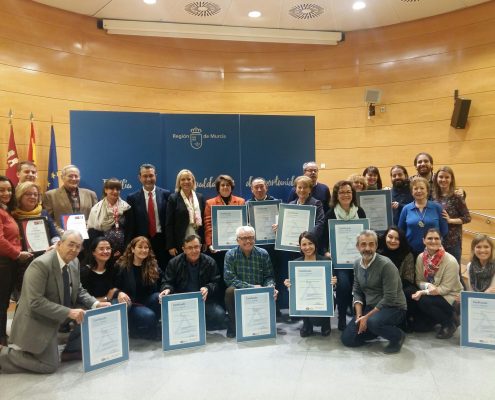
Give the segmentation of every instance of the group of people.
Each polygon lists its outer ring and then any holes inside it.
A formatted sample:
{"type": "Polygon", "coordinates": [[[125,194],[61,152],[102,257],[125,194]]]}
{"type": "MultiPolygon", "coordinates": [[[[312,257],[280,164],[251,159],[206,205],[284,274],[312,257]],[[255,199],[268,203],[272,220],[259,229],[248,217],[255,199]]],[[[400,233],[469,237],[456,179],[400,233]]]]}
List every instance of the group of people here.
{"type": "MultiPolygon", "coordinates": [[[[245,199],[234,195],[235,183],[230,175],[220,174],[215,181],[217,196],[206,201],[197,191],[194,174],[186,168],[178,172],[174,194],[156,185],[156,168],[150,164],[140,165],[138,177],[143,187],[122,200],[120,180],[113,178],[104,181],[103,199],[98,202],[95,192],[80,187],[80,170],[72,164],[61,170],[62,186],[42,194],[36,182],[36,166],[29,161],[18,165],[19,184],[15,189],[7,177],[0,177],[0,372],[32,371],[45,373],[55,371],[59,361],[56,345],[59,326],[70,322],[71,332],[61,360],[80,359],[79,325],[84,317],[84,308],[102,307],[118,302],[128,304],[130,336],[160,340],[160,302],[162,297],[175,293],[200,291],[205,302],[207,330],[226,329],[227,337],[236,337],[234,291],[238,288],[274,286],[275,298],[284,285],[290,290],[290,281],[282,279],[288,263],[296,255],[275,250],[273,245],[255,246],[255,230],[250,226],[239,227],[236,232],[237,246],[227,252],[217,251],[212,247],[212,205],[245,205],[245,199]],[[45,219],[51,244],[44,252],[34,253],[23,250],[17,221],[34,217],[45,219]],[[84,241],[80,233],[64,229],[62,216],[67,214],[83,214],[87,221],[89,239],[84,241]],[[7,346],[6,323],[9,300],[16,286],[21,291],[9,342],[15,346],[7,346]],[[32,337],[26,327],[32,327],[41,334],[32,337]],[[23,285],[18,284],[23,274],[23,285]]],[[[414,161],[418,174],[410,178],[405,167],[397,164],[390,169],[392,206],[395,224],[379,237],[372,231],[364,231],[358,237],[356,246],[361,256],[351,269],[335,269],[331,282],[335,287],[338,324],[344,346],[359,346],[372,337],[380,336],[390,341],[384,351],[391,354],[400,350],[407,331],[426,331],[439,324],[438,338],[451,338],[458,324],[456,309],[462,287],[459,267],[462,241],[462,224],[471,221],[462,190],[456,188],[453,170],[444,166],[433,174],[433,159],[428,153],[419,153],[414,161]]],[[[383,189],[379,168],[369,167],[362,173],[337,182],[332,189],[318,181],[318,166],[314,161],[303,164],[303,174],[295,179],[287,203],[314,206],[316,210],[315,227],[309,232],[302,232],[299,241],[303,262],[331,258],[328,231],[328,219],[349,220],[367,218],[364,210],[358,206],[356,191],[383,189]]],[[[468,267],[467,289],[495,293],[495,265],[493,259],[493,242],[485,235],[473,240],[471,262],[468,267]]],[[[328,336],[331,331],[330,318],[303,318],[300,336],[305,337],[313,334],[313,325],[321,326],[322,336],[328,336]]],[[[251,180],[252,201],[275,200],[268,192],[267,182],[260,177],[251,180]]]]}

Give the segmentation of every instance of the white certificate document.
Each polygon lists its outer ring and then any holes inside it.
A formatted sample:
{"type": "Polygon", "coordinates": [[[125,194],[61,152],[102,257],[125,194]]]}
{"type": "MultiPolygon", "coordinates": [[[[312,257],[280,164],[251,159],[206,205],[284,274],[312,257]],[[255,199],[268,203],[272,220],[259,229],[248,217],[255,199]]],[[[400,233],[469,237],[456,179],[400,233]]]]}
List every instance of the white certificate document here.
{"type": "Polygon", "coordinates": [[[483,298],[468,298],[468,341],[472,343],[495,345],[495,299],[483,298]]]}
{"type": "Polygon", "coordinates": [[[377,231],[386,231],[388,228],[387,209],[392,206],[386,202],[386,196],[381,194],[373,195],[368,195],[360,197],[360,206],[364,209],[366,216],[370,222],[370,229],[377,231]]]}
{"type": "Polygon", "coordinates": [[[87,239],[89,238],[87,230],[85,216],[82,214],[74,214],[72,215],[68,215],[66,220],[66,224],[65,230],[75,230],[81,233],[83,239],[87,239]]]}
{"type": "Polygon", "coordinates": [[[325,272],[325,268],[313,266],[303,267],[295,266],[296,302],[296,310],[319,311],[325,311],[327,307],[326,285],[325,283],[327,278],[325,272]]]}
{"type": "Polygon", "coordinates": [[[251,336],[270,335],[270,306],[269,302],[270,298],[270,294],[265,292],[266,293],[256,293],[243,295],[241,296],[242,302],[242,335],[246,337],[251,336]]]}
{"type": "Polygon", "coordinates": [[[36,219],[34,220],[29,220],[25,222],[25,237],[27,249],[28,251],[37,252],[44,251],[50,246],[47,234],[46,229],[45,223],[43,219],[36,219]]]}
{"type": "Polygon", "coordinates": [[[193,298],[191,299],[176,300],[168,302],[169,334],[169,341],[171,346],[180,344],[184,344],[194,342],[198,342],[200,339],[199,316],[198,307],[198,298],[193,298]]]}
{"type": "Polygon", "coordinates": [[[232,210],[223,209],[217,211],[217,219],[218,241],[218,245],[221,246],[235,245],[237,243],[236,238],[236,229],[243,225],[242,211],[236,209],[232,210]]]}
{"type": "Polygon", "coordinates": [[[283,246],[299,246],[299,237],[302,232],[308,230],[310,223],[311,212],[307,209],[299,210],[291,208],[289,209],[284,209],[283,220],[283,224],[280,243],[283,246]]]}
{"type": "Polygon", "coordinates": [[[365,227],[361,224],[351,224],[347,225],[335,225],[335,239],[337,254],[331,256],[335,258],[335,262],[339,264],[353,264],[356,259],[360,257],[360,254],[356,247],[356,237],[365,227]]]}
{"type": "Polygon", "coordinates": [[[256,206],[253,207],[254,220],[253,224],[256,230],[256,240],[268,240],[275,241],[276,234],[273,230],[272,225],[276,224],[278,219],[278,203],[275,204],[256,206]]]}
{"type": "Polygon", "coordinates": [[[119,311],[112,311],[109,312],[88,317],[89,349],[90,365],[95,365],[106,361],[115,359],[123,356],[122,348],[121,316],[119,311]]]}

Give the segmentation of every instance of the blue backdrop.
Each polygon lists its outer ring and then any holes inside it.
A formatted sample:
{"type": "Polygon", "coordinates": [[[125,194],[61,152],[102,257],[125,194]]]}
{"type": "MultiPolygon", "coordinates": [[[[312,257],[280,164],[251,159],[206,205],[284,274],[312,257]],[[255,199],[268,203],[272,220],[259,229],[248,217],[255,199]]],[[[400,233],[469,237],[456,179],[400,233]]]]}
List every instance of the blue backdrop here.
{"type": "Polygon", "coordinates": [[[315,159],[314,117],[304,116],[230,115],[171,114],[83,111],[70,111],[71,133],[71,161],[81,169],[81,187],[91,188],[101,197],[103,180],[114,176],[123,182],[122,198],[141,187],[137,176],[140,164],[147,162],[156,165],[158,185],[173,191],[177,172],[184,167],[192,170],[198,182],[198,191],[204,194],[206,199],[216,195],[213,183],[216,176],[222,173],[231,175],[237,184],[233,194],[246,198],[251,196],[249,184],[252,177],[263,176],[270,184],[269,194],[286,201],[294,177],[301,175],[303,162],[315,159]]]}

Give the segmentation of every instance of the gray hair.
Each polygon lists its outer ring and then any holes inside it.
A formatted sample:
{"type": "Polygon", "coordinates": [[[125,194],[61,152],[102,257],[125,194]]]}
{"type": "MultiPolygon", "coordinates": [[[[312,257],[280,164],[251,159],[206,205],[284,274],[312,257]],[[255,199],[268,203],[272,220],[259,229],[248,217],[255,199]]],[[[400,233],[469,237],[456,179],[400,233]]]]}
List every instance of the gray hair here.
{"type": "Polygon", "coordinates": [[[75,230],[65,230],[60,239],[60,242],[63,242],[69,238],[69,236],[76,235],[83,241],[84,240],[81,233],[79,231],[75,230]]]}
{"type": "Polygon", "coordinates": [[[61,171],[61,176],[64,177],[69,169],[73,169],[77,170],[79,175],[80,175],[80,171],[78,167],[74,165],[70,164],[63,167],[61,171]]]}
{"type": "Polygon", "coordinates": [[[315,165],[319,170],[317,163],[314,161],[308,161],[303,164],[303,172],[305,171],[308,166],[313,165],[315,165]]]}
{"type": "Polygon", "coordinates": [[[236,237],[239,237],[240,234],[244,232],[247,233],[253,233],[251,234],[255,235],[255,229],[251,226],[241,226],[236,229],[236,237]]]}
{"type": "Polygon", "coordinates": [[[356,240],[356,244],[358,247],[360,239],[360,238],[364,236],[372,236],[374,239],[376,245],[378,245],[378,238],[376,232],[372,230],[363,230],[357,235],[356,240]]]}

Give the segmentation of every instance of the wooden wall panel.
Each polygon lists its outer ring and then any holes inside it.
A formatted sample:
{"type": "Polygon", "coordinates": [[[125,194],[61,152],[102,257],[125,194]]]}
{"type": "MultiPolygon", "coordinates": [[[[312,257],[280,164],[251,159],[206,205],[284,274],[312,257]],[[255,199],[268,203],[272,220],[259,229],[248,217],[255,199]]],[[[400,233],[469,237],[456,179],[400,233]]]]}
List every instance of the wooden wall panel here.
{"type": "MultiPolygon", "coordinates": [[[[380,166],[387,184],[389,166],[398,163],[405,165],[413,174],[412,160],[418,151],[427,151],[434,155],[435,166],[446,164],[453,167],[459,184],[468,191],[468,206],[474,210],[495,214],[495,162],[493,149],[495,145],[495,1],[444,15],[371,30],[350,32],[339,46],[325,46],[222,42],[158,38],[113,36],[96,29],[94,18],[67,13],[26,0],[0,0],[0,143],[5,149],[8,139],[8,110],[13,109],[16,141],[21,158],[26,156],[29,133],[29,113],[34,112],[37,137],[38,161],[42,186],[46,183],[50,123],[53,119],[57,139],[59,166],[70,162],[70,110],[93,110],[177,113],[241,113],[287,115],[314,115],[316,119],[316,161],[327,164],[320,174],[322,180],[330,184],[370,165],[380,166]],[[450,127],[454,89],[472,102],[467,129],[457,130],[450,127]],[[364,98],[365,88],[381,88],[383,95],[375,117],[368,119],[364,98]]],[[[6,150],[0,153],[0,165],[5,165],[6,150]]],[[[484,229],[483,223],[472,223],[473,227],[484,229]]]]}

